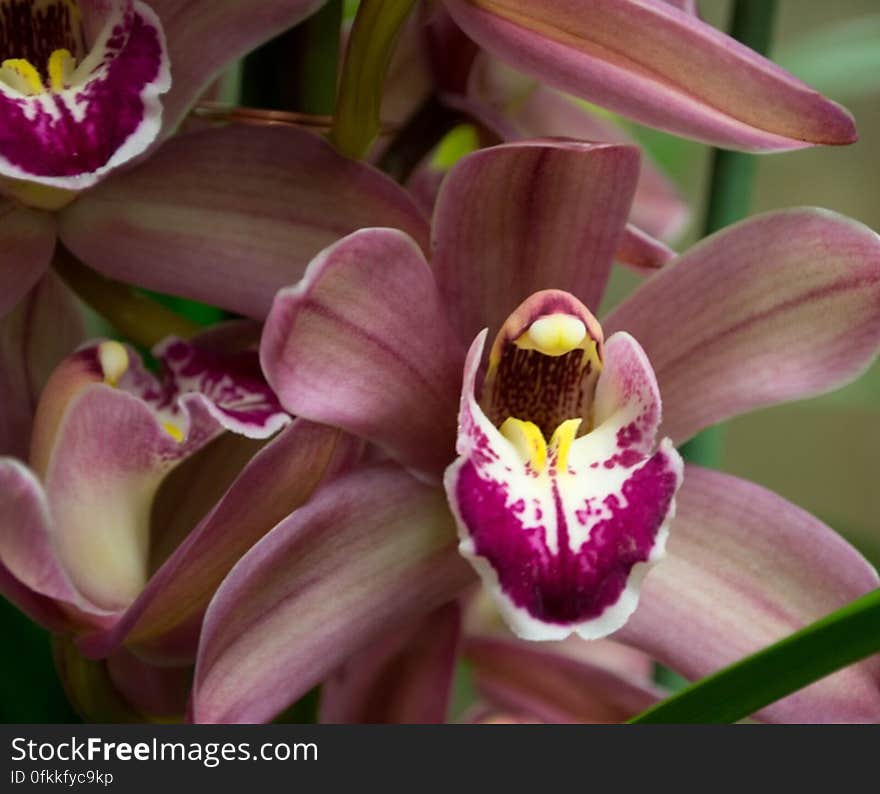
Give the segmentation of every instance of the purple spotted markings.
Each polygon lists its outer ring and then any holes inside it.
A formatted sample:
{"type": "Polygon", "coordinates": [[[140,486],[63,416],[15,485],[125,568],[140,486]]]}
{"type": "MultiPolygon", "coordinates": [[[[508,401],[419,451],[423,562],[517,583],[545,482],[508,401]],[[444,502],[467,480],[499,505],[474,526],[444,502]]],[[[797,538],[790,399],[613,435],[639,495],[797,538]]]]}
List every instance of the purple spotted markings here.
{"type": "Polygon", "coordinates": [[[152,411],[172,457],[186,457],[225,430],[252,438],[268,438],[291,421],[262,375],[256,350],[233,353],[221,353],[172,337],[155,346],[153,353],[161,365],[160,378],[146,370],[135,352],[115,341],[102,342],[82,351],[105,383],[143,401],[152,411]]]}
{"type": "Polygon", "coordinates": [[[459,419],[458,458],[447,470],[444,485],[459,528],[461,552],[477,570],[513,632],[532,641],[561,639],[573,633],[591,640],[617,631],[635,611],[643,575],[663,556],[684,464],[668,439],[655,443],[662,413],[658,386],[646,354],[630,335],[618,332],[605,341],[599,323],[581,303],[567,293],[548,291],[532,295],[510,316],[496,337],[482,383],[478,389],[486,332],[477,337],[467,358],[459,419]]]}
{"type": "Polygon", "coordinates": [[[144,2],[129,0],[0,0],[0,175],[70,190],[83,189],[95,183],[103,174],[142,153],[160,132],[162,111],[160,97],[170,86],[169,62],[160,20],[144,2]]]}

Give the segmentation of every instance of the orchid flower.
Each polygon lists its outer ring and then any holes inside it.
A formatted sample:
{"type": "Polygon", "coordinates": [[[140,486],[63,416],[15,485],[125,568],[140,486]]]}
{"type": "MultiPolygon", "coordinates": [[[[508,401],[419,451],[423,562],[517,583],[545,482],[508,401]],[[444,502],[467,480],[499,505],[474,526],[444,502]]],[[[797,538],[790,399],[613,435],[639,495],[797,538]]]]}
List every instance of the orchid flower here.
{"type": "Polygon", "coordinates": [[[260,375],[256,350],[239,348],[249,332],[236,323],[208,331],[191,343],[169,337],[153,351],[163,368],[161,380],[146,371],[135,351],[115,341],[91,342],[63,361],[52,374],[42,394],[35,421],[28,466],[14,458],[0,458],[0,587],[6,596],[37,621],[58,634],[74,637],[81,651],[92,658],[119,657],[123,644],[144,663],[175,667],[192,663],[200,618],[210,594],[241,553],[275,523],[306,500],[319,483],[345,462],[353,447],[334,429],[290,419],[260,375]]]}
{"type": "MultiPolygon", "coordinates": [[[[191,713],[200,722],[266,720],[377,638],[426,614],[474,583],[473,571],[456,552],[456,533],[509,624],[527,637],[614,634],[688,677],[703,676],[878,586],[877,574],[852,547],[811,515],[756,485],[693,465],[683,469],[669,440],[679,445],[708,425],[758,407],[827,391],[852,379],[870,363],[880,346],[880,240],[864,226],[822,210],[791,210],[760,216],[714,235],[659,272],[599,324],[587,308],[599,304],[635,189],[639,153],[627,146],[532,141],[490,148],[467,156],[448,174],[434,213],[430,265],[418,244],[397,229],[362,229],[325,250],[311,264],[301,282],[278,293],[260,343],[263,370],[287,411],[360,435],[386,457],[334,481],[266,535],[239,561],[213,597],[202,628],[191,713]],[[487,326],[497,336],[487,363],[481,354],[487,326]]],[[[860,720],[880,715],[880,673],[876,661],[865,660],[761,711],[763,720],[860,720]]]]}
{"type": "MultiPolygon", "coordinates": [[[[77,231],[64,209],[82,193],[110,174],[150,153],[171,134],[210,80],[251,48],[302,19],[321,4],[318,0],[269,0],[256,13],[252,3],[241,0],[1,0],[0,39],[4,50],[0,64],[0,113],[4,132],[0,140],[0,189],[7,197],[0,202],[0,240],[5,253],[0,268],[0,315],[16,304],[48,268],[57,238],[77,231]]],[[[202,140],[208,153],[212,148],[211,136],[202,140]]],[[[126,208],[115,207],[117,217],[124,219],[126,208]]]]}

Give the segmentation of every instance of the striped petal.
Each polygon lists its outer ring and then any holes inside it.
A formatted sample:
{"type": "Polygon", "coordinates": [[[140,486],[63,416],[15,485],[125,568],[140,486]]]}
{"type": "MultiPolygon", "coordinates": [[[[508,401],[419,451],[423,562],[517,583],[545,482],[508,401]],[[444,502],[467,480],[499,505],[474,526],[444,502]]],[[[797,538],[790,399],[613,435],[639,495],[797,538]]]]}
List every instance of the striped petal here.
{"type": "MultiPolygon", "coordinates": [[[[169,62],[161,24],[151,8],[138,0],[84,1],[82,18],[75,4],[66,0],[32,3],[32,26],[47,25],[43,33],[23,30],[11,22],[4,30],[4,42],[12,55],[0,67],[0,118],[4,132],[0,139],[0,175],[76,191],[93,185],[106,173],[142,153],[159,134],[162,112],[160,96],[170,88],[169,62]]],[[[13,13],[18,0],[7,0],[4,4],[13,13]]]]}
{"type": "Polygon", "coordinates": [[[606,330],[627,330],[644,346],[658,379],[665,407],[662,433],[681,443],[704,427],[734,415],[766,405],[822,393],[850,381],[866,368],[880,348],[880,237],[862,225],[824,210],[779,211],[753,218],[714,235],[693,248],[647,282],[603,321],[606,330]]]}
{"type": "Polygon", "coordinates": [[[463,340],[471,340],[483,327],[500,328],[511,309],[535,291],[551,288],[570,291],[595,310],[604,290],[613,258],[625,226],[638,173],[638,152],[633,147],[553,141],[533,141],[491,147],[464,157],[447,176],[437,201],[432,232],[435,246],[432,262],[437,279],[463,340]]]}
{"type": "MultiPolygon", "coordinates": [[[[763,488],[724,474],[688,465],[669,542],[668,557],[646,581],[639,609],[616,638],[640,648],[689,678],[698,679],[789,634],[880,585],[877,574],[865,560],[837,534],[804,511],[763,488]]],[[[877,722],[880,718],[880,658],[875,656],[830,676],[762,710],[757,717],[774,722],[877,722]]]]}
{"type": "Polygon", "coordinates": [[[201,638],[192,699],[192,720],[204,723],[243,723],[268,721],[360,649],[455,597],[471,580],[470,571],[454,551],[454,530],[440,491],[420,484],[396,466],[378,466],[356,472],[320,490],[310,502],[272,530],[239,561],[217,592],[208,609],[201,638]]]}
{"type": "Polygon", "coordinates": [[[362,229],[322,252],[311,264],[301,283],[279,292],[265,326],[261,347],[263,370],[285,407],[294,414],[335,426],[376,443],[396,459],[429,476],[436,476],[452,455],[455,430],[455,405],[462,351],[449,325],[430,269],[415,242],[401,232],[389,229],[362,229]]]}
{"type": "Polygon", "coordinates": [[[257,318],[265,317],[276,291],[300,279],[309,260],[322,249],[357,228],[386,225],[404,230],[426,248],[428,235],[427,224],[404,190],[370,166],[341,157],[323,139],[301,130],[234,126],[179,137],[167,143],[139,168],[103,183],[66,209],[61,218],[61,237],[70,250],[86,263],[112,277],[160,291],[197,299],[257,318]]]}
{"type": "Polygon", "coordinates": [[[551,85],[653,127],[720,146],[758,151],[797,149],[811,144],[847,144],[856,140],[852,116],[774,64],[690,14],[660,0],[445,0],[446,7],[468,35],[492,54],[551,85]]]}

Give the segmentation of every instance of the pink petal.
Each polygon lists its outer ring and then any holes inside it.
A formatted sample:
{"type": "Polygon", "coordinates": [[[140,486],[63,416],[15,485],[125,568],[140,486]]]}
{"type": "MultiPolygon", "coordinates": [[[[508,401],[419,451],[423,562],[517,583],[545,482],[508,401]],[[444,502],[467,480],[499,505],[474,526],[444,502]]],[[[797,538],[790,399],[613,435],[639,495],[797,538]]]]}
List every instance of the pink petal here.
{"type": "Polygon", "coordinates": [[[10,200],[0,200],[0,284],[0,318],[10,311],[37,282],[47,269],[55,246],[56,230],[55,220],[51,215],[30,209],[10,200]]]}
{"type": "Polygon", "coordinates": [[[110,630],[80,640],[80,648],[89,656],[105,656],[124,641],[134,645],[156,645],[162,635],[174,631],[202,612],[219,584],[239,558],[260,538],[281,520],[304,503],[318,485],[348,463],[352,455],[353,441],[342,436],[339,430],[298,419],[256,454],[244,468],[214,507],[154,574],[141,594],[110,630]]]}
{"type": "Polygon", "coordinates": [[[659,0],[480,0],[445,0],[446,7],[468,35],[493,54],[545,82],[645,124],[716,145],[759,151],[794,149],[811,144],[843,144],[855,141],[854,122],[848,113],[761,56],[687,13],[659,0]]]}
{"type": "Polygon", "coordinates": [[[478,636],[466,640],[464,654],[471,667],[478,692],[496,707],[550,723],[615,723],[622,722],[654,704],[661,696],[660,691],[646,680],[640,680],[586,660],[578,660],[551,650],[544,644],[539,645],[513,640],[478,636]]]}
{"type": "Polygon", "coordinates": [[[451,603],[440,608],[404,631],[397,631],[375,641],[365,650],[353,656],[321,686],[320,723],[357,723],[436,724],[445,722],[450,698],[460,634],[460,611],[457,604],[451,603]]]}
{"type": "Polygon", "coordinates": [[[725,230],[696,246],[644,284],[603,322],[606,331],[625,329],[641,342],[656,373],[664,403],[663,433],[681,443],[704,427],[734,415],[766,405],[822,393],[850,381],[866,368],[880,347],[880,239],[875,233],[855,222],[826,211],[804,209],[768,213],[725,230]]]}
{"type": "Polygon", "coordinates": [[[351,475],[319,491],[309,503],[280,524],[245,555],[227,577],[208,608],[201,639],[192,700],[193,720],[205,723],[242,723],[269,720],[362,647],[455,597],[472,576],[454,549],[454,530],[440,490],[424,486],[394,466],[377,466],[351,475]]]}
{"type": "Polygon", "coordinates": [[[172,87],[164,101],[164,135],[172,133],[180,122],[183,115],[216,76],[250,50],[301,21],[322,5],[324,0],[262,0],[256,8],[252,0],[150,0],[150,5],[160,18],[166,33],[172,68],[172,87]]]}
{"type": "Polygon", "coordinates": [[[82,260],[109,276],[156,290],[200,300],[258,318],[264,317],[277,290],[300,279],[307,262],[324,247],[359,227],[387,225],[404,230],[426,247],[428,233],[426,223],[403,189],[369,166],[342,158],[321,138],[297,129],[230,127],[182,136],[167,143],[139,168],[108,180],[70,206],[61,216],[61,235],[66,245],[82,260]]]}
{"type": "Polygon", "coordinates": [[[9,454],[24,460],[28,454],[31,432],[38,396],[53,370],[85,337],[83,320],[70,292],[54,274],[48,273],[28,294],[13,311],[0,319],[0,392],[3,408],[0,412],[0,454],[9,454]]]}
{"type": "Polygon", "coordinates": [[[402,232],[389,229],[367,229],[352,234],[324,251],[311,263],[302,283],[279,292],[267,321],[261,346],[261,360],[268,380],[288,410],[315,421],[335,425],[375,443],[406,464],[434,474],[452,457],[455,432],[455,409],[463,352],[449,327],[432,274],[418,246],[402,232]]]}
{"type": "MultiPolygon", "coordinates": [[[[838,535],[803,510],[759,486],[719,473],[688,465],[678,500],[678,514],[671,529],[667,559],[646,578],[639,610],[616,638],[640,648],[689,678],[698,679],[781,638],[878,586],[878,575],[864,559],[838,535]]],[[[873,657],[826,678],[762,710],[758,717],[775,722],[876,722],[880,717],[880,659],[873,657]]]]}
{"type": "Polygon", "coordinates": [[[572,292],[593,310],[598,306],[628,214],[638,172],[638,151],[632,147],[545,141],[506,144],[476,152],[462,159],[447,176],[436,204],[433,231],[435,249],[433,263],[437,278],[463,339],[470,340],[484,327],[499,329],[511,310],[532,293],[548,287],[572,292]]]}

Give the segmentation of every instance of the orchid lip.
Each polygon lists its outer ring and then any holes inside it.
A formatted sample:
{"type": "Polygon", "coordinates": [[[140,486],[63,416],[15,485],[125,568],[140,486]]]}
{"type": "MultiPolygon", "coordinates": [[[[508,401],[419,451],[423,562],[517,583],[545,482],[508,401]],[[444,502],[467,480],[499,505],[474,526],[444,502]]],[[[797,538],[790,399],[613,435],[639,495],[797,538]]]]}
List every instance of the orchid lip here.
{"type": "MultiPolygon", "coordinates": [[[[158,97],[170,88],[169,60],[161,24],[153,9],[139,0],[108,0],[102,3],[81,4],[72,0],[3,0],[4,15],[0,30],[0,117],[5,133],[0,149],[0,176],[64,190],[80,190],[93,184],[106,172],[140,154],[155,138],[161,126],[162,109],[158,97]]],[[[35,205],[59,203],[59,198],[37,196],[35,205]]]]}
{"type": "Polygon", "coordinates": [[[472,346],[466,367],[459,421],[458,460],[447,469],[445,487],[460,534],[460,551],[473,564],[513,632],[528,640],[561,639],[575,632],[588,639],[604,636],[620,628],[636,608],[640,583],[648,569],[662,558],[683,466],[668,438],[654,445],[660,418],[659,391],[647,358],[633,338],[621,332],[604,341],[599,324],[577,300],[563,293],[549,292],[534,295],[512,314],[497,336],[478,401],[476,387],[485,333],[472,346]]]}

